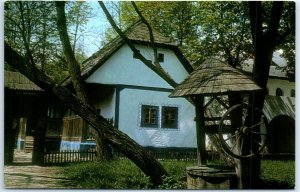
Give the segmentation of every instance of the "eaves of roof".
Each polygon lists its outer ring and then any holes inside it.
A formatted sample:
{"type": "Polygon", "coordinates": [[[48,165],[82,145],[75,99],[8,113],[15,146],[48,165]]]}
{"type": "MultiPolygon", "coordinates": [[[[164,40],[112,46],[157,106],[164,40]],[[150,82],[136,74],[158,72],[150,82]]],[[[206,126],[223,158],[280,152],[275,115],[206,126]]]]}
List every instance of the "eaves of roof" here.
{"type": "MultiPolygon", "coordinates": [[[[274,79],[286,80],[293,81],[288,77],[282,77],[273,75],[269,75],[269,77],[267,78],[274,79]]],[[[240,69],[240,71],[244,73],[246,75],[250,77],[252,77],[253,73],[252,75],[252,72],[247,71],[240,69]]]]}
{"type": "Polygon", "coordinates": [[[31,92],[35,92],[44,91],[25,76],[22,74],[18,72],[9,71],[5,71],[4,76],[4,87],[15,91],[22,91],[26,92],[26,91],[31,92]]]}

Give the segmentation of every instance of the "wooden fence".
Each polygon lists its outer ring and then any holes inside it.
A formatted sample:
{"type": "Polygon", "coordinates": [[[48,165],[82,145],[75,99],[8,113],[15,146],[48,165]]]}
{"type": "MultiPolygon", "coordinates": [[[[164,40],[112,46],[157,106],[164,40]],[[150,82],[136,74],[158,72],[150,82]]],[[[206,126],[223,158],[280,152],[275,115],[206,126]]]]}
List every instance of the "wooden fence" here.
{"type": "Polygon", "coordinates": [[[67,151],[54,151],[46,152],[44,155],[44,165],[63,164],[79,162],[93,161],[96,160],[96,154],[95,150],[80,151],[78,150],[69,150],[67,151]]]}
{"type": "MultiPolygon", "coordinates": [[[[73,163],[91,161],[95,161],[96,159],[96,153],[95,149],[90,150],[86,151],[73,150],[69,151],[54,151],[46,152],[44,156],[44,164],[47,165],[62,164],[73,163]]],[[[164,160],[185,161],[193,161],[197,159],[197,155],[196,151],[168,151],[152,150],[146,149],[148,152],[158,160],[164,160]]],[[[219,160],[220,156],[218,153],[214,152],[208,152],[207,156],[208,160],[219,160]]],[[[122,154],[117,151],[113,150],[113,154],[115,158],[125,159],[126,157],[122,154]]]]}
{"type": "MultiPolygon", "coordinates": [[[[196,153],[194,152],[185,152],[187,153],[179,152],[160,152],[148,151],[155,159],[160,160],[166,160],[183,161],[192,161],[197,159],[196,153]]],[[[115,153],[114,156],[118,158],[125,158],[127,157],[123,157],[125,156],[119,153],[115,153]]]]}

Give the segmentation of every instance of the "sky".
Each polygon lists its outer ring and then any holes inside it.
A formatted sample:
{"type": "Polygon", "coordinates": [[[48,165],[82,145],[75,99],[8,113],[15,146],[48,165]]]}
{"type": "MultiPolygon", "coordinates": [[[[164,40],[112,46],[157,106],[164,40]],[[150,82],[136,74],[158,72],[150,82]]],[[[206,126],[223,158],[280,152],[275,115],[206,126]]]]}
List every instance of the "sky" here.
{"type": "MultiPolygon", "coordinates": [[[[95,17],[90,18],[87,24],[84,28],[87,33],[81,40],[80,43],[82,43],[86,54],[88,57],[90,56],[101,48],[103,40],[104,40],[106,30],[111,26],[97,1],[87,1],[87,2],[92,8],[93,14],[95,14],[95,17]]],[[[107,8],[109,9],[109,5],[107,8]]]]}
{"type": "Polygon", "coordinates": [[[104,36],[105,32],[110,25],[98,3],[99,2],[92,1],[87,3],[92,7],[93,11],[93,13],[97,15],[96,16],[89,19],[85,29],[87,31],[89,35],[84,37],[83,44],[84,44],[84,48],[86,52],[87,56],[90,56],[95,52],[101,47],[101,43],[104,39],[104,36]]]}

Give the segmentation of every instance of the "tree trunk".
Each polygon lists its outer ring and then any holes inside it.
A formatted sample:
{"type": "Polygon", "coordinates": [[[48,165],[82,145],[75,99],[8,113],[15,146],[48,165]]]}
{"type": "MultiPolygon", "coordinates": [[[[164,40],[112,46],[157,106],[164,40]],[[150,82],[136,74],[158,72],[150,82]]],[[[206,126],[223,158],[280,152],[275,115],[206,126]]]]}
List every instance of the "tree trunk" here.
{"type": "Polygon", "coordinates": [[[24,58],[17,53],[5,42],[5,62],[6,62],[28,78],[37,85],[46,91],[52,92],[65,104],[85,120],[92,126],[94,127],[96,131],[102,134],[106,142],[119,151],[127,157],[132,161],[148,176],[149,176],[155,188],[162,183],[162,176],[167,175],[168,174],[161,164],[138,144],[128,136],[112,126],[105,118],[98,114],[96,110],[92,107],[83,102],[73,94],[64,87],[55,84],[55,82],[35,67],[33,71],[27,66],[29,65],[24,58]]]}
{"type": "MultiPolygon", "coordinates": [[[[266,91],[267,82],[268,80],[270,67],[272,60],[273,52],[275,51],[278,34],[279,22],[282,14],[283,8],[283,2],[273,2],[271,13],[270,20],[268,24],[266,33],[263,30],[263,12],[261,2],[252,1],[254,2],[249,2],[249,12],[251,27],[252,36],[255,54],[253,69],[253,76],[252,78],[264,91],[257,92],[251,95],[250,101],[252,104],[252,108],[255,109],[262,110],[263,108],[266,91]]],[[[241,179],[242,187],[243,189],[252,188],[259,188],[260,180],[260,156],[254,156],[254,158],[244,160],[240,160],[240,164],[239,164],[241,171],[241,177],[246,179],[241,179]]],[[[256,139],[259,138],[254,138],[248,141],[251,143],[252,149],[255,151],[258,147],[256,139]]],[[[260,117],[255,116],[255,113],[254,116],[248,118],[253,119],[252,125],[260,121],[260,117]]],[[[250,150],[249,148],[244,150],[250,150]]]]}
{"type": "MultiPolygon", "coordinates": [[[[75,57],[74,52],[72,49],[69,38],[67,30],[65,12],[65,2],[61,1],[60,2],[56,2],[57,18],[57,29],[58,27],[61,42],[62,42],[64,54],[65,54],[68,66],[68,69],[72,80],[73,86],[75,90],[77,95],[84,103],[89,104],[90,104],[86,89],[85,84],[82,79],[81,76],[80,66],[75,57]]],[[[96,144],[97,158],[98,160],[103,161],[110,160],[112,157],[112,153],[110,148],[106,142],[104,140],[103,136],[100,132],[94,131],[92,131],[93,137],[95,138],[96,144]]],[[[75,48],[75,44],[74,42],[74,46],[75,48]]]]}

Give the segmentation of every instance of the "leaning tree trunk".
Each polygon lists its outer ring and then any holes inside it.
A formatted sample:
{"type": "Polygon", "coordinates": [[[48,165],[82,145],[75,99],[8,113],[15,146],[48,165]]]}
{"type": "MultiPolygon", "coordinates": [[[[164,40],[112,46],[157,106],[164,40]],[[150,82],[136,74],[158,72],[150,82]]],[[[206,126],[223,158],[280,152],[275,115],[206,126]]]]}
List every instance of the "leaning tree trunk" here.
{"type": "Polygon", "coordinates": [[[119,151],[127,157],[132,161],[148,176],[149,176],[155,188],[162,183],[162,176],[167,175],[168,174],[161,164],[152,156],[147,152],[138,144],[128,136],[115,128],[92,107],[83,102],[68,90],[66,88],[59,85],[55,84],[55,82],[43,73],[37,68],[29,68],[26,60],[15,51],[5,42],[5,62],[6,62],[28,78],[37,85],[46,91],[52,92],[65,104],[74,111],[85,120],[92,126],[100,133],[102,134],[106,142],[119,151]]]}
{"type": "MultiPolygon", "coordinates": [[[[72,80],[73,86],[75,90],[77,95],[84,103],[89,104],[90,104],[86,89],[84,82],[81,77],[81,75],[80,66],[75,57],[74,52],[72,49],[69,38],[67,30],[65,12],[65,2],[61,1],[57,1],[56,3],[57,17],[57,26],[62,44],[64,53],[65,54],[69,72],[72,80]]],[[[97,131],[93,129],[92,133],[94,138],[95,138],[96,143],[96,147],[97,159],[101,161],[104,161],[112,159],[112,153],[110,148],[104,139],[102,133],[97,131]]]]}

